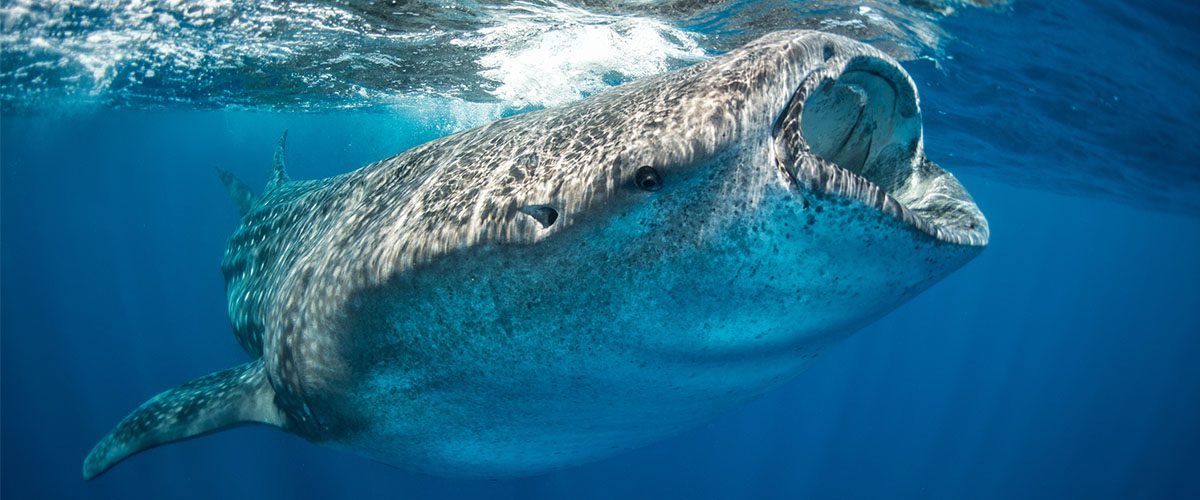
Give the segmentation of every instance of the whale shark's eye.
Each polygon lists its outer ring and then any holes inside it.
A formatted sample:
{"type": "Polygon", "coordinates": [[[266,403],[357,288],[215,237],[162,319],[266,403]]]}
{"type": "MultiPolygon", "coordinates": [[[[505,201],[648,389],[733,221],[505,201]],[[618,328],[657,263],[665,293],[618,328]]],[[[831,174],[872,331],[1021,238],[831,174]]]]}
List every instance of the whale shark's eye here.
{"type": "Polygon", "coordinates": [[[649,166],[642,166],[635,172],[635,183],[642,189],[648,191],[656,191],[660,189],[662,185],[661,177],[653,167],[649,166]]]}

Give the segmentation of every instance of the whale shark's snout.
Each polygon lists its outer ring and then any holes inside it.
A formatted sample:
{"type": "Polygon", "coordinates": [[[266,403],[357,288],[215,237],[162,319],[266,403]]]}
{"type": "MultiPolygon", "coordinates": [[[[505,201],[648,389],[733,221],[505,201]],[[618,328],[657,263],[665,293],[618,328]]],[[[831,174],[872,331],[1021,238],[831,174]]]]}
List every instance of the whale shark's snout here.
{"type": "Polygon", "coordinates": [[[954,176],[926,158],[923,148],[921,112],[915,86],[907,74],[890,58],[860,49],[843,57],[837,43],[827,42],[819,48],[824,62],[811,70],[778,117],[772,129],[776,161],[800,189],[857,200],[902,220],[933,237],[949,243],[976,246],[986,245],[989,235],[987,222],[970,196],[954,176]]]}

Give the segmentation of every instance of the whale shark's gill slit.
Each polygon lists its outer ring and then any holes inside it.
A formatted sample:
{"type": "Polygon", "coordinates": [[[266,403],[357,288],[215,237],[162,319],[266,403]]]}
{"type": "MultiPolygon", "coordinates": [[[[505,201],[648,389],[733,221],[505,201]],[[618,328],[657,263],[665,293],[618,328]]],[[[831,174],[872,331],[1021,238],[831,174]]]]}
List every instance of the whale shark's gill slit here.
{"type": "Polygon", "coordinates": [[[546,205],[529,205],[521,208],[521,212],[530,216],[536,220],[541,224],[543,229],[549,228],[557,221],[559,214],[557,210],[550,206],[546,205]]]}

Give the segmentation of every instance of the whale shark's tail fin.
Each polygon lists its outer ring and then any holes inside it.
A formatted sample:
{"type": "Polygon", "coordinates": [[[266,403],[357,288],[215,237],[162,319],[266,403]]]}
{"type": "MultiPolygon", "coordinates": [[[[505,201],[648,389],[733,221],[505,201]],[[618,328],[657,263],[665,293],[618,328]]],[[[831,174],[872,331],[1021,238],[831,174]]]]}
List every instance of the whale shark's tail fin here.
{"type": "MultiPolygon", "coordinates": [[[[217,172],[220,179],[227,189],[231,197],[239,210],[239,214],[244,216],[258,202],[258,197],[248,185],[226,170],[218,168],[217,172]]],[[[286,172],[285,159],[285,151],[288,132],[284,130],[273,157],[273,164],[271,177],[267,184],[265,191],[268,192],[288,182],[290,178],[286,172]]]]}
{"type": "Polygon", "coordinates": [[[274,403],[274,392],[266,376],[261,359],[243,365],[204,376],[157,395],[132,412],[92,449],[84,461],[82,473],[85,479],[92,479],[126,458],[148,448],[210,433],[241,424],[258,423],[284,427],[286,418],[274,403]]]}

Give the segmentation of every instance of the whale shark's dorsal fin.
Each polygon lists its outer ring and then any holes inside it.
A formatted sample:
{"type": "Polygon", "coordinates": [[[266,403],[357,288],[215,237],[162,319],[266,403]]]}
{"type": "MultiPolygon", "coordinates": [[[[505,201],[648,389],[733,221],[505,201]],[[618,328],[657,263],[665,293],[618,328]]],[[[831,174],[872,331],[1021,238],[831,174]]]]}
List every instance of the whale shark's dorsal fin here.
{"type": "Polygon", "coordinates": [[[261,359],[199,378],[157,395],[132,412],[95,446],[85,459],[82,472],[85,479],[92,479],[127,457],[152,447],[206,434],[241,424],[258,423],[284,427],[287,418],[274,404],[274,390],[267,379],[261,359]]]}
{"type": "MultiPolygon", "coordinates": [[[[217,172],[220,179],[227,189],[231,197],[239,210],[239,214],[243,216],[250,211],[258,201],[258,197],[250,187],[227,170],[218,168],[217,172]]],[[[269,192],[290,181],[285,164],[285,153],[288,131],[285,129],[279,141],[273,157],[272,173],[264,192],[269,192]]]]}
{"type": "Polygon", "coordinates": [[[285,159],[285,153],[288,131],[285,129],[278,143],[273,159],[273,165],[272,176],[267,185],[266,190],[267,192],[291,180],[286,172],[285,159]]]}

